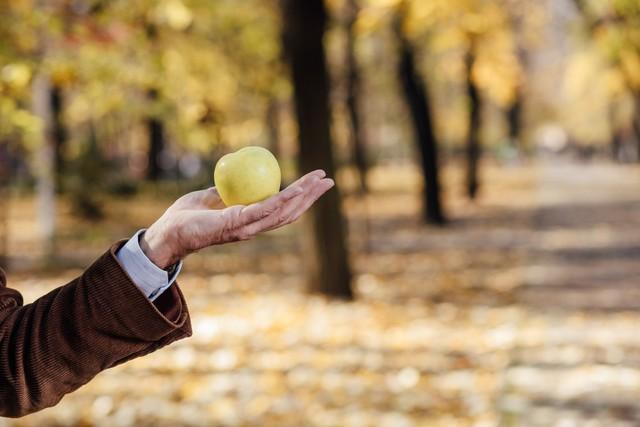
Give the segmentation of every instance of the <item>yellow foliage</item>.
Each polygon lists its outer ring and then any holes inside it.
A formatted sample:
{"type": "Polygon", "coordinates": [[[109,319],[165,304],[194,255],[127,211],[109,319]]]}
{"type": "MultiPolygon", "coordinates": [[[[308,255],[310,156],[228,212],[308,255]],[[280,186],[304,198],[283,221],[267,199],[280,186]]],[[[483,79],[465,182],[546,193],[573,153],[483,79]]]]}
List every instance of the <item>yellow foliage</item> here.
{"type": "Polygon", "coordinates": [[[32,76],[31,69],[26,64],[20,63],[12,63],[4,66],[0,71],[0,77],[3,83],[4,83],[15,89],[23,89],[28,85],[32,76]]]}
{"type": "Polygon", "coordinates": [[[355,26],[355,30],[356,34],[360,36],[368,34],[377,30],[381,25],[383,21],[384,14],[379,10],[372,8],[368,8],[360,11],[358,15],[357,20],[355,26]]]}
{"type": "Polygon", "coordinates": [[[394,9],[399,6],[402,2],[407,0],[363,0],[362,3],[363,7],[370,7],[379,8],[394,9]]]}
{"type": "Polygon", "coordinates": [[[515,48],[510,34],[504,30],[499,32],[495,32],[489,36],[484,38],[484,42],[479,50],[473,72],[473,77],[479,87],[483,89],[490,97],[495,102],[500,106],[505,107],[509,105],[514,101],[517,87],[521,84],[522,79],[521,72],[521,67],[515,55],[515,48]]]}
{"type": "Polygon", "coordinates": [[[71,85],[77,78],[76,72],[71,64],[67,62],[61,62],[54,64],[50,72],[51,82],[57,86],[67,87],[71,85]]]}
{"type": "Polygon", "coordinates": [[[629,84],[632,88],[640,90],[640,54],[637,49],[627,46],[620,51],[620,59],[622,71],[624,72],[627,77],[629,84]]]}
{"type": "Polygon", "coordinates": [[[609,138],[609,129],[606,120],[601,119],[608,116],[608,106],[612,93],[611,82],[615,80],[615,75],[608,75],[606,64],[596,50],[591,49],[576,53],[569,60],[563,82],[563,90],[566,106],[563,110],[563,119],[568,131],[578,140],[589,144],[593,144],[605,141],[609,138]]]}
{"type": "Polygon", "coordinates": [[[159,3],[154,10],[154,17],[158,23],[165,23],[170,27],[176,30],[184,30],[192,23],[193,17],[191,10],[187,7],[184,4],[181,0],[166,0],[159,3]]]}
{"type": "Polygon", "coordinates": [[[624,74],[622,73],[620,69],[614,67],[610,67],[603,71],[604,79],[605,83],[608,88],[611,95],[613,97],[624,95],[627,91],[624,74]]]}
{"type": "Polygon", "coordinates": [[[439,29],[433,35],[430,42],[430,49],[433,54],[440,54],[453,51],[457,51],[464,47],[466,47],[468,43],[468,36],[459,26],[449,26],[439,29]]]}
{"type": "Polygon", "coordinates": [[[25,136],[25,143],[33,142],[33,137],[40,129],[40,121],[32,113],[18,105],[14,99],[0,96],[0,116],[2,119],[0,122],[0,136],[8,136],[17,131],[21,133],[25,136]]]}

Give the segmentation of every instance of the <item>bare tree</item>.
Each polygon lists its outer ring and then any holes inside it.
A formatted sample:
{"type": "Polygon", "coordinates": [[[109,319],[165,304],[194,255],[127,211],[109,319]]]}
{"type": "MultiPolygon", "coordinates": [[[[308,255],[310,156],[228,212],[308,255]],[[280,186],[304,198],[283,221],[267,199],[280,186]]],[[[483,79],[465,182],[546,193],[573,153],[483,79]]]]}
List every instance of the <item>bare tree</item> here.
{"type": "Polygon", "coordinates": [[[361,84],[360,73],[355,52],[356,44],[356,35],[355,26],[359,10],[357,0],[347,0],[346,5],[346,22],[347,44],[346,52],[347,82],[346,86],[347,92],[347,97],[346,102],[351,124],[351,128],[353,155],[354,162],[359,174],[360,184],[360,190],[363,194],[368,192],[366,178],[368,170],[368,166],[366,144],[361,124],[361,117],[359,105],[361,94],[361,84]]]}
{"type": "Polygon", "coordinates": [[[509,141],[512,147],[518,150],[522,150],[522,136],[525,87],[525,77],[528,59],[527,52],[525,48],[524,33],[525,10],[520,0],[512,0],[505,3],[509,18],[509,24],[515,39],[515,53],[519,63],[523,70],[523,74],[517,84],[515,90],[514,98],[506,113],[509,141]]]}
{"type": "Polygon", "coordinates": [[[473,67],[475,60],[475,40],[470,36],[470,45],[466,57],[466,88],[469,105],[469,113],[468,130],[466,150],[467,163],[466,178],[466,190],[467,194],[470,199],[475,199],[479,189],[479,162],[481,153],[480,140],[480,129],[481,107],[479,91],[473,78],[473,67]]]}
{"type": "Polygon", "coordinates": [[[402,27],[405,19],[406,6],[403,2],[399,8],[395,24],[395,30],[399,45],[400,57],[398,68],[398,75],[402,86],[404,97],[410,112],[417,146],[419,151],[424,180],[423,200],[424,204],[424,219],[427,224],[443,225],[446,221],[441,202],[441,192],[439,176],[438,146],[431,115],[431,107],[427,89],[422,77],[416,69],[414,48],[410,41],[405,34],[402,27]]]}
{"type": "MultiPolygon", "coordinates": [[[[146,120],[146,124],[147,128],[149,145],[148,152],[147,179],[151,181],[156,181],[160,179],[162,175],[162,169],[160,159],[161,154],[164,149],[165,143],[164,128],[164,124],[160,118],[153,114],[150,114],[146,120]]],[[[150,89],[148,92],[148,96],[151,102],[157,102],[159,95],[157,89],[150,89]]]]}
{"type": "Polygon", "coordinates": [[[5,140],[0,143],[0,201],[2,199],[3,207],[0,211],[0,267],[6,269],[8,262],[8,250],[9,232],[8,221],[10,201],[10,197],[8,187],[10,181],[11,169],[11,162],[9,158],[9,151],[8,144],[5,140]]]}
{"type": "Polygon", "coordinates": [[[266,125],[270,149],[276,158],[280,158],[280,141],[281,137],[280,118],[281,107],[277,99],[273,98],[268,101],[265,116],[266,125]]]}
{"type": "Polygon", "coordinates": [[[50,99],[52,118],[52,139],[54,146],[54,157],[56,181],[56,186],[58,190],[62,189],[63,180],[62,178],[66,169],[65,159],[65,155],[67,136],[67,130],[63,119],[64,103],[64,98],[63,87],[52,83],[50,93],[50,99]]]}

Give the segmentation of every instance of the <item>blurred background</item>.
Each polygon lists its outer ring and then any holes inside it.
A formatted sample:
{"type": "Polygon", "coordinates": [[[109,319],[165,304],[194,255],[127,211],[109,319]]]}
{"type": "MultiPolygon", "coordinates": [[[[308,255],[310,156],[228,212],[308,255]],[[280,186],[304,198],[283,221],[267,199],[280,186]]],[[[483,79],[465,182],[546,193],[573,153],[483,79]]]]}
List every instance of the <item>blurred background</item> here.
{"type": "Polygon", "coordinates": [[[0,0],[0,265],[9,272],[9,283],[30,301],[73,278],[114,242],[150,224],[180,194],[212,185],[212,169],[221,155],[248,145],[267,146],[279,159],[286,184],[310,169],[322,167],[339,183],[301,222],[248,242],[212,248],[189,258],[179,278],[192,314],[194,336],[149,356],[108,371],[54,407],[19,420],[0,420],[0,426],[506,426],[636,426],[640,424],[640,8],[638,0],[326,0],[0,0]]]}

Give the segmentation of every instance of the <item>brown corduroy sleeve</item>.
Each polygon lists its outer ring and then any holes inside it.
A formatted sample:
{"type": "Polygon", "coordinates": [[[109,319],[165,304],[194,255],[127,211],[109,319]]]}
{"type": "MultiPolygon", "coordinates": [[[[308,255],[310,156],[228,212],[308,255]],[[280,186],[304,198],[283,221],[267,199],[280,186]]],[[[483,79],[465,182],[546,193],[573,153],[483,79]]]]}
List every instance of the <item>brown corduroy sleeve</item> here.
{"type": "Polygon", "coordinates": [[[85,384],[101,371],[150,352],[192,334],[186,303],[176,283],[152,304],[131,280],[118,262],[115,253],[121,242],[102,256],[79,277],[66,285],[56,289],[28,305],[22,305],[22,298],[17,291],[6,288],[4,275],[0,269],[0,416],[17,417],[54,405],[66,394],[85,384]]]}

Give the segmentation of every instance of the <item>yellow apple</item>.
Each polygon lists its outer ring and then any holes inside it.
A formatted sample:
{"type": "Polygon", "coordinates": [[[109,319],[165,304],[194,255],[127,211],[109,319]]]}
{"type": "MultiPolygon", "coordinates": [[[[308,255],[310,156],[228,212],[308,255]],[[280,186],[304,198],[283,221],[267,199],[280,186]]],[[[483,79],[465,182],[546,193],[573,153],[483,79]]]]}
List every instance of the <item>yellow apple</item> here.
{"type": "Polygon", "coordinates": [[[258,202],[278,193],[281,185],[281,171],[276,158],[270,151],[264,148],[255,146],[249,146],[224,156],[216,164],[214,172],[215,185],[222,200],[227,206],[238,205],[246,205],[258,202]]]}

